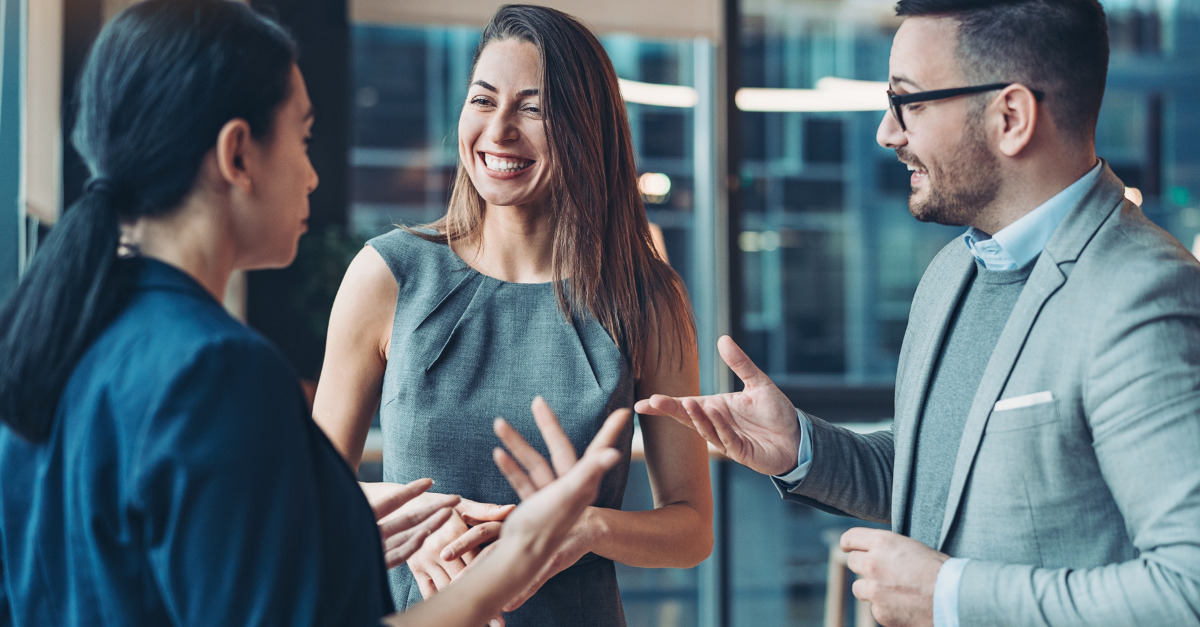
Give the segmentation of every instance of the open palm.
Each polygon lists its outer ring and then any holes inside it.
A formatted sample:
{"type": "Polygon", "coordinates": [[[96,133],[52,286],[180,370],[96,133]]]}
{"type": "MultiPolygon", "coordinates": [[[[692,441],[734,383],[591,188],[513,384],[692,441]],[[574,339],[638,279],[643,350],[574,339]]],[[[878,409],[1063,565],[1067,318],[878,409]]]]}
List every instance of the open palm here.
{"type": "Polygon", "coordinates": [[[655,395],[636,404],[635,409],[639,414],[669,416],[695,430],[722,453],[733,460],[763,474],[776,475],[788,472],[796,467],[800,438],[800,429],[793,404],[727,335],[718,340],[718,349],[722,358],[746,386],[742,392],[692,397],[674,397],[655,395]]]}

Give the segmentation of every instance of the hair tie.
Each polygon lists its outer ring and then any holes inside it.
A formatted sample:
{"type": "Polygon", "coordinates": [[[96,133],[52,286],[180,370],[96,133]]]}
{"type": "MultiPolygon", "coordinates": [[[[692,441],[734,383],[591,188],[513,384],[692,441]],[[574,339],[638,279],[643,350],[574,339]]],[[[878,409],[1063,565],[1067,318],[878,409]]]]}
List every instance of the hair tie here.
{"type": "Polygon", "coordinates": [[[117,195],[118,188],[114,181],[105,177],[98,177],[90,179],[85,186],[85,193],[91,193],[107,195],[113,197],[117,195]]]}

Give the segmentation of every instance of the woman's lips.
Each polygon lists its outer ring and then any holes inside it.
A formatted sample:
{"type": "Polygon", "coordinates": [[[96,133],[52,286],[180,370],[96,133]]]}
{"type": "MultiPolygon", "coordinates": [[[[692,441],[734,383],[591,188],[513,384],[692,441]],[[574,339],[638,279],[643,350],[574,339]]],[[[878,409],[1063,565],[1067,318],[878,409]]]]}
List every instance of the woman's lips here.
{"type": "Polygon", "coordinates": [[[503,180],[512,179],[530,171],[535,161],[514,156],[501,156],[483,152],[478,152],[479,158],[484,170],[490,177],[503,180]]]}

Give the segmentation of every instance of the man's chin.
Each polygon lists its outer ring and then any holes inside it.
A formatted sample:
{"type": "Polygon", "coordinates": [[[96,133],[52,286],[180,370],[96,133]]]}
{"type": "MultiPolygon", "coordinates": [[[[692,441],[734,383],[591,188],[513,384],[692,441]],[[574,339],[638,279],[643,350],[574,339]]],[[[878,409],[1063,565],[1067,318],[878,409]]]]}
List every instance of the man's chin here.
{"type": "Polygon", "coordinates": [[[964,226],[968,223],[963,216],[957,216],[955,211],[945,204],[930,202],[914,193],[910,198],[908,206],[911,215],[920,222],[927,223],[933,223],[948,226],[964,226]]]}
{"type": "Polygon", "coordinates": [[[933,221],[933,213],[928,203],[927,190],[921,189],[914,189],[911,193],[908,202],[908,207],[911,215],[920,222],[929,222],[933,221]]]}

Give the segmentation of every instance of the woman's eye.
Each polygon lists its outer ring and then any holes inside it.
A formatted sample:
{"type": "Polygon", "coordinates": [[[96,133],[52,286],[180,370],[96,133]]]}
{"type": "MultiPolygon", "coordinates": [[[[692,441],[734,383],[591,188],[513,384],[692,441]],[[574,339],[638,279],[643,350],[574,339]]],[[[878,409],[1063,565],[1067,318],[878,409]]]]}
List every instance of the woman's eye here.
{"type": "Polygon", "coordinates": [[[527,112],[536,114],[540,114],[541,112],[540,108],[530,105],[532,106],[527,106],[522,109],[527,112]]]}
{"type": "Polygon", "coordinates": [[[486,106],[491,104],[487,98],[481,96],[477,96],[471,100],[471,104],[483,106],[486,106]]]}
{"type": "Polygon", "coordinates": [[[904,106],[906,112],[913,112],[917,111],[921,108],[921,104],[906,104],[904,106]]]}

